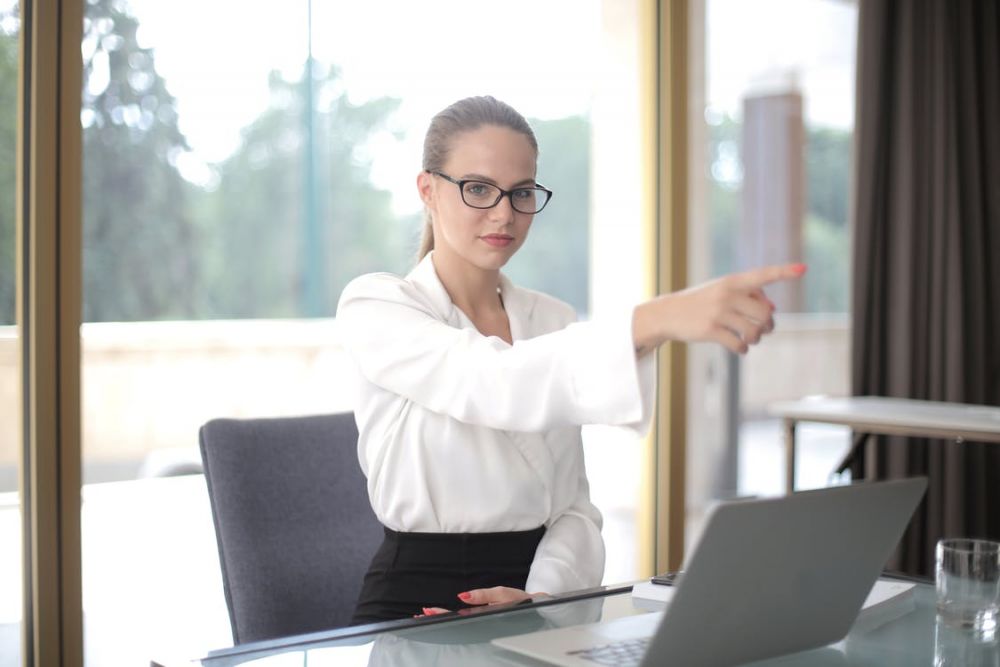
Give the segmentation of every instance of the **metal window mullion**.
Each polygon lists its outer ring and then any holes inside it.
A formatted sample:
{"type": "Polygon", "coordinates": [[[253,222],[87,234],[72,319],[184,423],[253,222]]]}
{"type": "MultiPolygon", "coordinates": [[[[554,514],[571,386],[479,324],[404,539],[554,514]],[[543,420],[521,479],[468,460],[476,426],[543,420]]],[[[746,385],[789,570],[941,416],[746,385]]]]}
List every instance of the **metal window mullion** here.
{"type": "MultiPolygon", "coordinates": [[[[687,0],[657,0],[657,36],[656,113],[656,241],[657,291],[662,294],[687,287],[687,213],[688,31],[689,8],[687,0]]],[[[656,478],[656,571],[663,572],[679,569],[683,560],[684,548],[686,469],[687,351],[681,343],[670,343],[660,348],[658,363],[659,390],[657,399],[656,478]]]]}
{"type": "Polygon", "coordinates": [[[81,155],[80,104],[82,16],[82,0],[29,0],[24,3],[22,31],[21,127],[19,221],[21,237],[19,265],[23,284],[17,317],[22,326],[24,445],[21,479],[25,534],[24,664],[38,667],[83,665],[80,532],[80,355],[79,348],[81,243],[80,167],[81,155]]]}

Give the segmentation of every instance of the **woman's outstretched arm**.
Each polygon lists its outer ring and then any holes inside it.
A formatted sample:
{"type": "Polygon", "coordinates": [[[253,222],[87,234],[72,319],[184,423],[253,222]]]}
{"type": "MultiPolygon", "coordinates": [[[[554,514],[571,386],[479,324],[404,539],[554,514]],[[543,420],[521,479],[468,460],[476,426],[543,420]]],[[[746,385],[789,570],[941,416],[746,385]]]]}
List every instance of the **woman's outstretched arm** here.
{"type": "Polygon", "coordinates": [[[800,278],[806,271],[804,263],[764,267],[740,273],[730,274],[684,290],[659,296],[636,307],[633,314],[633,338],[638,356],[652,351],[667,341],[692,342],[716,342],[736,353],[744,353],[774,327],[773,317],[774,306],[763,293],[763,286],[780,281],[800,278]]]}

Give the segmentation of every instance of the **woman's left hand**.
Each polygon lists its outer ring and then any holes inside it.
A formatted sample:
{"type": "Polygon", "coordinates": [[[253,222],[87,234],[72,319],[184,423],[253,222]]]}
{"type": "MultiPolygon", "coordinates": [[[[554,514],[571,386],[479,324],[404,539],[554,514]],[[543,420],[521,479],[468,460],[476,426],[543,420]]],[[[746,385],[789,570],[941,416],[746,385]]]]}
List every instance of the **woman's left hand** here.
{"type": "MultiPolygon", "coordinates": [[[[458,594],[458,598],[464,603],[471,606],[494,605],[519,602],[530,599],[534,596],[546,594],[536,593],[530,594],[522,590],[500,586],[489,588],[472,590],[458,594]]],[[[428,616],[443,613],[447,613],[451,610],[438,607],[423,608],[424,616],[428,616]]]]}
{"type": "Polygon", "coordinates": [[[530,594],[522,590],[518,589],[500,586],[489,588],[477,589],[458,594],[459,599],[467,605],[492,605],[519,602],[530,599],[536,595],[543,595],[539,593],[530,594]]]}

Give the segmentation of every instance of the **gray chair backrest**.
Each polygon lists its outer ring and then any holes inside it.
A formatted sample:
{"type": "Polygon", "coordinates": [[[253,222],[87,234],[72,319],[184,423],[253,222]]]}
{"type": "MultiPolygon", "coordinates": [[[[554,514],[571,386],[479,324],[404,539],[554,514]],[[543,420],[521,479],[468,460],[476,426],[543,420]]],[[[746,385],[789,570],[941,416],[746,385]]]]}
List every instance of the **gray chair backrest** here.
{"type": "Polygon", "coordinates": [[[200,446],[216,532],[226,600],[235,644],[344,626],[350,622],[366,569],[384,534],[372,510],[357,456],[358,432],[352,412],[332,415],[246,420],[220,419],[209,421],[200,430],[200,446]]]}

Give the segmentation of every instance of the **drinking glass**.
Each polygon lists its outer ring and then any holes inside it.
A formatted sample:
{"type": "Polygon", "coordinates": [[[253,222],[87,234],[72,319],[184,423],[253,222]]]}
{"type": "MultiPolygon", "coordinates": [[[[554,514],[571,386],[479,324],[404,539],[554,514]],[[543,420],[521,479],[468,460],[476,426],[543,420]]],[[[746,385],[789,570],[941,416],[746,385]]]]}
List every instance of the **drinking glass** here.
{"type": "Polygon", "coordinates": [[[975,539],[941,539],[936,546],[936,574],[937,608],[939,618],[948,625],[971,629],[981,634],[996,634],[1000,612],[1000,542],[975,539]]]}

